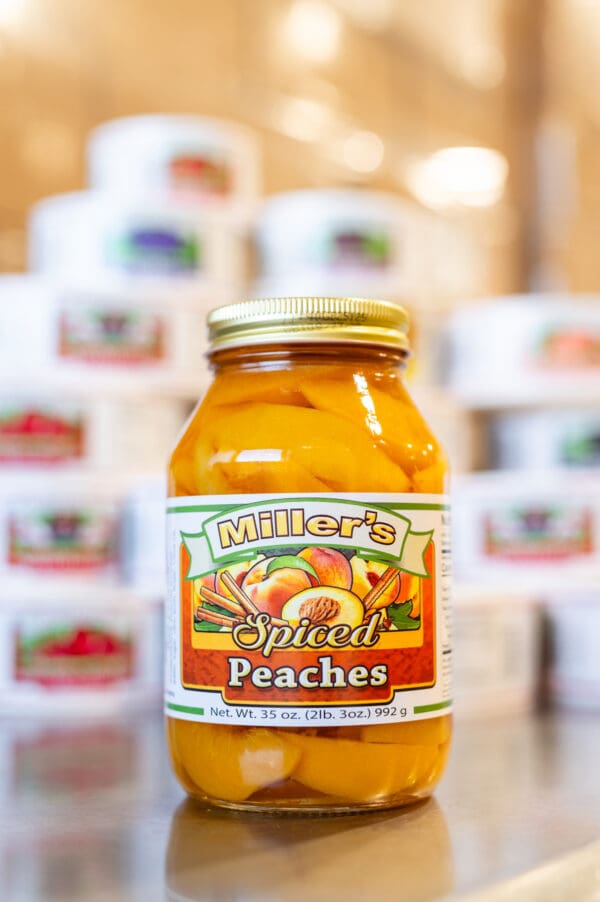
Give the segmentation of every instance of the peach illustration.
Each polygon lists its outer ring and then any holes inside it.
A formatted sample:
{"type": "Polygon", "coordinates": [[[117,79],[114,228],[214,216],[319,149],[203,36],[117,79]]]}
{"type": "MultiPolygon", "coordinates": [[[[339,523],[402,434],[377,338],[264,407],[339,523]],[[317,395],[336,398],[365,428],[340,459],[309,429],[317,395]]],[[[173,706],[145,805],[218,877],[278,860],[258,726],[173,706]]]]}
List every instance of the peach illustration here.
{"type": "Polygon", "coordinates": [[[291,567],[282,567],[267,574],[268,558],[256,563],[246,574],[242,582],[242,587],[258,608],[274,617],[280,617],[283,606],[289,598],[298,592],[312,586],[309,574],[304,570],[291,567]]]}
{"type": "MultiPolygon", "coordinates": [[[[354,556],[351,561],[352,579],[351,590],[363,599],[377,582],[387,568],[387,564],[374,561],[370,561],[354,556]]],[[[373,611],[382,608],[397,601],[401,587],[401,579],[405,579],[398,571],[398,575],[390,584],[373,606],[373,611]]]]}
{"type": "Polygon", "coordinates": [[[296,627],[301,619],[305,618],[315,625],[333,626],[339,624],[346,624],[352,627],[358,626],[362,621],[365,613],[363,605],[359,597],[347,590],[329,586],[316,586],[299,592],[287,601],[282,610],[282,617],[290,622],[291,626],[296,627]]]}
{"type": "Polygon", "coordinates": [[[237,564],[230,565],[223,569],[218,571],[216,575],[216,590],[219,594],[224,595],[229,598],[233,598],[232,594],[222,581],[221,577],[225,570],[229,573],[240,587],[244,579],[252,567],[258,562],[264,560],[264,555],[259,555],[251,561],[243,561],[237,564]]]}
{"type": "Polygon", "coordinates": [[[352,570],[347,558],[340,552],[334,549],[316,546],[310,546],[300,551],[298,555],[312,565],[321,584],[350,590],[352,582],[352,570]]]}

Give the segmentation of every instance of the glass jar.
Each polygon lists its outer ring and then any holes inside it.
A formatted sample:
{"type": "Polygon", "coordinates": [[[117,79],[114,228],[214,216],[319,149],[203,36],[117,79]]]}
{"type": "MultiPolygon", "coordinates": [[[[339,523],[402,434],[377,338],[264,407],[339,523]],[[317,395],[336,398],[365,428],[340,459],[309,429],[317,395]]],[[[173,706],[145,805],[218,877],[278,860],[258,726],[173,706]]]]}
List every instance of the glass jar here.
{"type": "Polygon", "coordinates": [[[208,316],[214,381],[189,422],[170,460],[167,542],[168,566],[166,709],[170,750],[175,772],[189,795],[224,808],[337,813],[404,805],[429,796],[443,772],[449,748],[451,727],[448,572],[447,466],[444,454],[404,388],[401,375],[408,355],[407,318],[403,308],[389,302],[340,298],[287,298],[250,301],[219,308],[208,316]]]}

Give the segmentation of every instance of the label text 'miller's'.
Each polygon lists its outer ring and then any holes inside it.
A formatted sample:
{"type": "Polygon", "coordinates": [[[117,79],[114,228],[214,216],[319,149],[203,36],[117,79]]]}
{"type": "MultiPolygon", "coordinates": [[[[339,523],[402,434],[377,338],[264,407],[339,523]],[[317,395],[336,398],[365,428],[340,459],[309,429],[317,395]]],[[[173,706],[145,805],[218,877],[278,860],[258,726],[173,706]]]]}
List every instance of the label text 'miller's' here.
{"type": "Polygon", "coordinates": [[[396,531],[393,525],[379,520],[377,512],[366,509],[363,517],[347,516],[336,517],[326,513],[312,514],[307,517],[304,508],[283,508],[279,510],[269,510],[244,514],[234,520],[230,518],[218,522],[218,534],[222,550],[266,539],[294,537],[303,538],[328,538],[337,537],[351,540],[355,530],[364,526],[369,526],[369,537],[372,541],[382,545],[392,545],[396,538],[396,531]]]}

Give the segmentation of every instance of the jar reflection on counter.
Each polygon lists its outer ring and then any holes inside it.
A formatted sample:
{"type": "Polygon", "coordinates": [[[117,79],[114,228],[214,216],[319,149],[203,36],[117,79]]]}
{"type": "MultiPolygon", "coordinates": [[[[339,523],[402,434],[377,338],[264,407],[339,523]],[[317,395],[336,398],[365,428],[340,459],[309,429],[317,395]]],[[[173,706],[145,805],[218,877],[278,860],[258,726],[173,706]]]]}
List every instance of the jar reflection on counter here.
{"type": "Polygon", "coordinates": [[[188,799],[178,807],[172,819],[166,862],[167,898],[189,902],[209,898],[224,898],[236,902],[248,899],[306,899],[308,875],[311,897],[390,898],[398,892],[398,874],[402,873],[402,896],[411,899],[439,898],[451,892],[455,881],[452,844],[444,813],[433,799],[402,812],[375,812],[368,815],[312,820],[295,817],[275,820],[267,818],[249,820],[209,810],[188,799]],[[421,865],[433,861],[436,867],[421,865]]]}

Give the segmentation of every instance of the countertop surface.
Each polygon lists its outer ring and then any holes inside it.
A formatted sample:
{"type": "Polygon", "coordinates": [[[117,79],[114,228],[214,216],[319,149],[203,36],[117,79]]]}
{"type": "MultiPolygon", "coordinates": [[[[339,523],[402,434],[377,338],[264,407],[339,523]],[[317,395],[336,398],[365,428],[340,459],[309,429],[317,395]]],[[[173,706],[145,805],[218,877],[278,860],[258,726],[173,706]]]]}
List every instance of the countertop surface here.
{"type": "Polygon", "coordinates": [[[600,852],[593,843],[600,838],[600,716],[556,714],[533,717],[507,717],[457,723],[449,770],[434,798],[410,809],[346,817],[304,818],[236,815],[207,810],[186,800],[168,770],[160,715],[143,718],[85,723],[14,720],[0,721],[0,898],[3,902],[49,900],[97,902],[149,902],[166,899],[260,902],[322,900],[421,900],[459,898],[500,900],[600,899],[600,852]]]}

